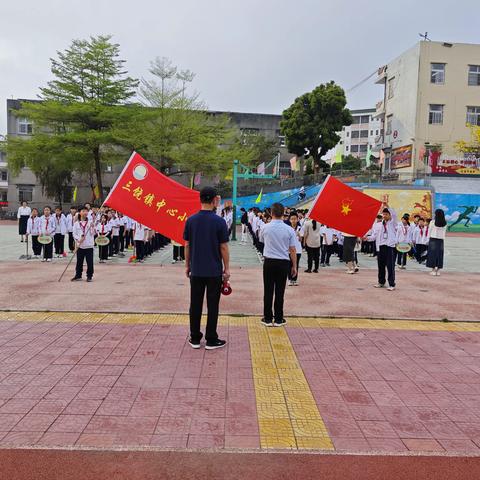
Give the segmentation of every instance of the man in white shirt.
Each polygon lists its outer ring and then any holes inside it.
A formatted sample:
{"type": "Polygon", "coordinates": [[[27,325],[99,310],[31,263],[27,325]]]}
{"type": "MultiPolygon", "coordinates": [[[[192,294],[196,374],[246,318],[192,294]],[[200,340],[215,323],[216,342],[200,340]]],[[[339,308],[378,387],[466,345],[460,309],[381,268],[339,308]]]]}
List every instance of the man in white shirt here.
{"type": "Polygon", "coordinates": [[[70,281],[82,281],[83,266],[84,260],[86,260],[87,268],[87,282],[91,282],[94,271],[94,244],[95,226],[93,221],[88,218],[88,211],[86,207],[82,207],[80,211],[80,220],[74,224],[73,231],[73,236],[77,244],[77,253],[76,274],[70,281]]]}
{"type": "Polygon", "coordinates": [[[386,281],[386,270],[388,273],[388,286],[387,290],[391,291],[395,290],[395,265],[398,222],[396,212],[385,203],[382,213],[383,219],[378,230],[376,242],[377,248],[378,276],[378,283],[373,287],[378,288],[384,288],[386,281]]]}

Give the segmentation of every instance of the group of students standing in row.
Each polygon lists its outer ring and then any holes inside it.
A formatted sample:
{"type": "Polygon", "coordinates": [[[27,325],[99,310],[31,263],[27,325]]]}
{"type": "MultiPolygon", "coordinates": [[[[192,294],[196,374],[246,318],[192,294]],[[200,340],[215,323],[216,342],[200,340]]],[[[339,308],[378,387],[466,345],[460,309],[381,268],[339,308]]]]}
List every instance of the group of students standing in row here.
{"type": "MultiPolygon", "coordinates": [[[[298,285],[298,268],[303,249],[307,254],[307,266],[305,273],[318,273],[320,266],[329,268],[332,255],[336,255],[340,261],[346,264],[348,274],[354,274],[359,271],[358,252],[377,258],[379,273],[379,281],[376,286],[383,287],[387,282],[386,273],[388,273],[388,290],[395,290],[395,262],[399,269],[405,269],[408,257],[414,258],[420,264],[425,263],[432,270],[431,274],[437,276],[443,267],[443,242],[446,230],[446,223],[443,210],[439,209],[435,212],[435,220],[423,218],[416,214],[410,224],[410,215],[406,212],[399,222],[393,209],[384,204],[382,213],[378,215],[373,225],[364,237],[358,237],[334,229],[308,218],[308,210],[285,209],[283,222],[292,227],[296,234],[297,268],[297,276],[288,276],[288,286],[298,285]],[[409,252],[402,251],[396,247],[408,244],[409,252]]],[[[264,228],[273,219],[269,208],[262,210],[254,207],[247,210],[241,208],[242,243],[247,243],[247,231],[251,235],[254,246],[263,256],[264,244],[264,228]]]]}

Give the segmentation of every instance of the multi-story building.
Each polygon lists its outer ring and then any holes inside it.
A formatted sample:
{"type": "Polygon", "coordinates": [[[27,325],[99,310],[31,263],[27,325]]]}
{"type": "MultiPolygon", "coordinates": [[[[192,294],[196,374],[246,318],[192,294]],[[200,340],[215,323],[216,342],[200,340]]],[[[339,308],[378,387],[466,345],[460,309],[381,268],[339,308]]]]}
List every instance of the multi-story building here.
{"type": "MultiPolygon", "coordinates": [[[[18,176],[8,175],[6,157],[0,150],[0,201],[5,202],[1,206],[11,214],[17,211],[19,204],[24,200],[33,206],[40,208],[47,204],[53,204],[54,200],[45,196],[41,185],[33,172],[28,168],[23,168],[18,176]]],[[[290,172],[289,155],[285,143],[285,139],[280,133],[280,125],[281,115],[228,112],[214,111],[211,115],[228,115],[233,124],[237,126],[247,142],[249,136],[262,135],[275,141],[280,158],[279,166],[281,172],[286,174],[290,172]]],[[[18,136],[28,138],[32,132],[32,124],[28,119],[19,117],[17,113],[22,103],[32,100],[7,99],[7,136],[18,136]]],[[[92,186],[88,180],[83,178],[74,178],[71,186],[65,189],[62,203],[68,207],[72,202],[72,194],[75,187],[77,187],[77,203],[92,201],[92,186]]],[[[111,188],[123,168],[123,165],[104,165],[103,183],[106,193],[111,188]]],[[[190,181],[188,176],[180,176],[175,179],[186,184],[190,181]]]]}
{"type": "Polygon", "coordinates": [[[384,86],[383,100],[378,102],[375,115],[384,123],[384,136],[378,141],[385,154],[384,171],[407,174],[413,179],[430,173],[434,176],[471,176],[480,175],[480,152],[465,155],[457,150],[456,143],[461,140],[469,141],[471,136],[470,125],[480,125],[480,45],[426,41],[421,41],[392,61],[379,69],[376,83],[384,86]]]}
{"type": "Polygon", "coordinates": [[[340,135],[341,139],[339,144],[336,148],[340,148],[341,153],[345,156],[352,155],[358,158],[365,159],[369,148],[373,151],[382,134],[382,123],[381,119],[375,116],[376,110],[375,108],[358,110],[351,110],[351,114],[353,118],[353,123],[349,126],[344,126],[340,135]]]}

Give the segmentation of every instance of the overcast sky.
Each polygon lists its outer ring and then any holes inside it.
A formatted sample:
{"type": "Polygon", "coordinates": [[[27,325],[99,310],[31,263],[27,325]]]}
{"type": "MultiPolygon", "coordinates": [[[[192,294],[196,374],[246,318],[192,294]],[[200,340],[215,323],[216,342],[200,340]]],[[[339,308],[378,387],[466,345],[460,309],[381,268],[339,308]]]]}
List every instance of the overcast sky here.
{"type": "MultiPolygon", "coordinates": [[[[39,88],[50,79],[50,57],[67,47],[73,38],[86,38],[91,35],[112,34],[115,41],[119,43],[130,74],[139,77],[146,76],[150,60],[157,56],[168,56],[182,69],[188,68],[197,74],[194,85],[211,109],[263,113],[280,113],[299,95],[326,81],[334,80],[347,90],[419,40],[419,32],[428,31],[432,40],[471,43],[480,43],[478,28],[480,0],[423,0],[373,1],[345,0],[128,0],[12,0],[2,2],[0,17],[0,135],[6,131],[5,98],[35,98],[39,88]]],[[[381,89],[371,81],[347,94],[350,108],[373,107],[382,94],[381,89]]]]}

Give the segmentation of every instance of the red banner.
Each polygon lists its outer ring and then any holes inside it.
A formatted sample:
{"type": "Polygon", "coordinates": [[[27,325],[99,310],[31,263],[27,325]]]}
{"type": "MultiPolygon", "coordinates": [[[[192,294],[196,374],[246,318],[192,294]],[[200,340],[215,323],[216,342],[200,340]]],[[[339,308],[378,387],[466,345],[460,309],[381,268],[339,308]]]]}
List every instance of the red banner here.
{"type": "Polygon", "coordinates": [[[429,156],[429,164],[432,170],[432,175],[443,175],[476,176],[480,175],[480,153],[468,153],[461,157],[449,157],[439,152],[431,152],[429,156]]]}
{"type": "Polygon", "coordinates": [[[131,156],[124,169],[106,199],[104,204],[123,213],[131,218],[180,244],[184,245],[183,234],[186,219],[200,210],[199,192],[186,187],[160,173],[141,157],[138,153],[134,152],[131,156]]]}
{"type": "Polygon", "coordinates": [[[350,187],[333,177],[329,175],[325,181],[313,204],[308,216],[323,224],[347,234],[363,237],[371,227],[382,205],[382,202],[350,187]]]}
{"type": "Polygon", "coordinates": [[[391,154],[390,167],[392,169],[397,169],[409,167],[412,165],[412,159],[413,145],[408,145],[410,146],[405,146],[397,148],[392,150],[391,154]]]}

